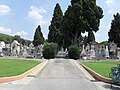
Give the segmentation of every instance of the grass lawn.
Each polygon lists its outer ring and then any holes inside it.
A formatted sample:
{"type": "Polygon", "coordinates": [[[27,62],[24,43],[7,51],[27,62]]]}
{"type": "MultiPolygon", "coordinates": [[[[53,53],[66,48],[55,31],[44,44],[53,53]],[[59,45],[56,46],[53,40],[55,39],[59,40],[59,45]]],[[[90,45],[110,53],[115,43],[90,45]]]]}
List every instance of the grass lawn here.
{"type": "Polygon", "coordinates": [[[105,77],[109,77],[109,73],[111,73],[111,68],[113,67],[117,67],[117,64],[120,64],[120,62],[82,62],[82,64],[83,64],[96,72],[101,75],[105,77]]]}
{"type": "Polygon", "coordinates": [[[6,77],[19,75],[29,70],[40,63],[40,61],[27,60],[13,59],[4,58],[0,58],[0,77],[6,77]]]}

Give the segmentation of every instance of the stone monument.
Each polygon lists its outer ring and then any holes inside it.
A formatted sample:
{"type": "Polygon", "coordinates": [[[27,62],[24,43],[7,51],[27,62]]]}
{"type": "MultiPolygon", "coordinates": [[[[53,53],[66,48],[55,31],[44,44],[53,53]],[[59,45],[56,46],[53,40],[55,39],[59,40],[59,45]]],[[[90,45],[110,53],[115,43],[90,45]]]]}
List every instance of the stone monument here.
{"type": "Polygon", "coordinates": [[[116,54],[117,50],[117,46],[114,42],[110,42],[112,43],[109,43],[109,54],[111,59],[116,59],[117,57],[117,52],[116,54]]]}
{"type": "Polygon", "coordinates": [[[83,43],[82,51],[80,55],[80,57],[83,59],[87,59],[83,57],[86,57],[86,53],[84,44],[83,43]]]}
{"type": "Polygon", "coordinates": [[[109,53],[108,46],[106,46],[105,56],[108,60],[109,57],[109,53]]]}
{"type": "Polygon", "coordinates": [[[95,46],[93,45],[91,45],[90,56],[89,60],[90,59],[95,59],[96,58],[95,53],[95,49],[94,51],[95,46]]]}
{"type": "Polygon", "coordinates": [[[120,48],[117,48],[117,58],[120,59],[120,48]]]}
{"type": "Polygon", "coordinates": [[[100,59],[106,59],[105,55],[106,56],[105,50],[106,52],[105,45],[100,45],[99,55],[100,53],[99,58],[100,59]]]}
{"type": "Polygon", "coordinates": [[[14,56],[18,56],[20,52],[20,45],[17,40],[14,40],[11,44],[11,55],[14,56]]]}
{"type": "Polygon", "coordinates": [[[4,41],[0,41],[0,55],[1,57],[4,56],[3,53],[3,48],[5,48],[5,42],[4,41]]]}

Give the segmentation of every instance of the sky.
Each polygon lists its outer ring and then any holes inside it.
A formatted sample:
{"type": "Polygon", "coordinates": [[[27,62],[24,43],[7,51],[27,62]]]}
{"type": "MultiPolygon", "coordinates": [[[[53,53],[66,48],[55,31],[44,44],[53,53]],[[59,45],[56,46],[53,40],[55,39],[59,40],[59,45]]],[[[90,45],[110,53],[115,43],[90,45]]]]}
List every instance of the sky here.
{"type": "MultiPolygon", "coordinates": [[[[34,37],[35,30],[39,24],[41,26],[41,30],[45,38],[47,38],[49,30],[48,29],[51,20],[53,15],[54,8],[57,2],[58,3],[59,3],[63,12],[64,13],[67,9],[68,5],[70,5],[70,1],[72,0],[0,0],[0,33],[8,34],[13,36],[16,35],[20,35],[22,38],[30,40],[33,40],[33,35],[34,37]]],[[[101,20],[99,30],[96,34],[95,32],[96,41],[99,42],[108,40],[108,31],[110,30],[111,22],[113,19],[113,15],[120,11],[120,6],[119,8],[120,2],[120,0],[95,0],[97,1],[97,5],[101,7],[102,8],[104,13],[104,17],[101,20]]]]}

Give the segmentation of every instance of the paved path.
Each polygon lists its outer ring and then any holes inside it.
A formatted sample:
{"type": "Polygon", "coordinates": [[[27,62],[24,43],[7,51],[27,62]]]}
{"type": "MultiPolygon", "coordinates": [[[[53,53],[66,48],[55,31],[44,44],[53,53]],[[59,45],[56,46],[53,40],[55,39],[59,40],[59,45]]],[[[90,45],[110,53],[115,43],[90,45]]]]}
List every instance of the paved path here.
{"type": "Polygon", "coordinates": [[[75,63],[73,63],[73,60],[57,59],[53,59],[55,60],[50,60],[49,64],[47,66],[36,78],[32,77],[27,78],[25,81],[23,79],[22,83],[14,84],[16,83],[8,84],[0,84],[0,90],[99,90],[96,85],[89,80],[87,78],[81,70],[76,67],[75,63]],[[34,78],[33,80],[31,79],[34,78]]]}

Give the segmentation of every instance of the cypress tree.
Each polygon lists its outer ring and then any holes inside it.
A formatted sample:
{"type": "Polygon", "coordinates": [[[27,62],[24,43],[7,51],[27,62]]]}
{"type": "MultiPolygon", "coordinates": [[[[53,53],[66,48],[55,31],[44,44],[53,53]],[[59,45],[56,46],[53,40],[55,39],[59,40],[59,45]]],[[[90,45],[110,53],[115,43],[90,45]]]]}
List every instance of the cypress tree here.
{"type": "Polygon", "coordinates": [[[60,45],[61,45],[62,41],[61,30],[60,32],[61,23],[63,19],[63,15],[60,5],[57,3],[55,7],[54,12],[52,19],[51,24],[49,27],[48,41],[49,42],[59,43],[57,44],[60,45]]]}
{"type": "Polygon", "coordinates": [[[36,29],[33,42],[33,45],[36,46],[40,45],[44,43],[44,39],[43,34],[42,35],[40,24],[36,29]]]}
{"type": "Polygon", "coordinates": [[[107,41],[112,42],[113,42],[117,44],[118,47],[120,47],[120,14],[118,12],[115,16],[114,14],[114,20],[112,20],[111,27],[110,31],[108,32],[109,40],[107,41]]]}

